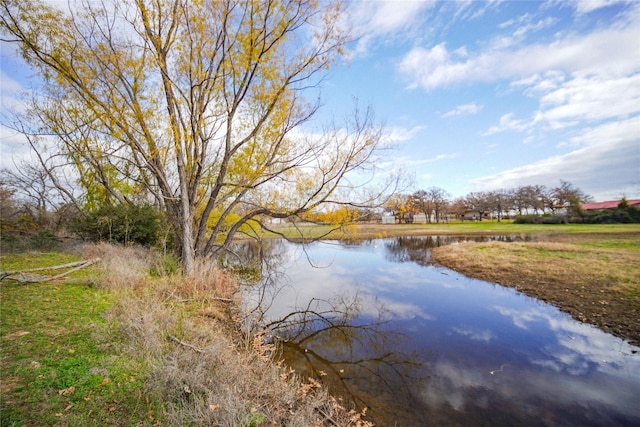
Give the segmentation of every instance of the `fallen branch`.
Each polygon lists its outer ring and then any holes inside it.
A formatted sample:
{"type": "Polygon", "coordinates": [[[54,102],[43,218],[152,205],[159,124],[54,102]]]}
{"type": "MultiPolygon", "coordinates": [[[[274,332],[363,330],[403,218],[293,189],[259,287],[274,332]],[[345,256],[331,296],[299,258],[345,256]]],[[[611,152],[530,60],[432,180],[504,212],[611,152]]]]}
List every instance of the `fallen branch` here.
{"type": "MultiPolygon", "coordinates": [[[[186,298],[182,298],[174,293],[173,291],[168,291],[164,290],[162,294],[175,299],[179,302],[184,303],[192,302],[193,300],[194,299],[186,298]]],[[[234,301],[233,300],[229,298],[219,297],[208,296],[207,299],[210,300],[230,303],[234,301]]]]}
{"type": "Polygon", "coordinates": [[[199,353],[204,353],[204,350],[201,349],[191,344],[185,342],[179,339],[172,335],[169,335],[168,338],[169,340],[174,342],[178,344],[191,349],[199,353]]]}
{"type": "Polygon", "coordinates": [[[86,267],[96,263],[100,261],[100,258],[96,258],[94,259],[85,261],[83,264],[69,270],[65,272],[52,277],[48,280],[54,280],[65,276],[66,275],[86,267]]]}
{"type": "Polygon", "coordinates": [[[339,426],[339,423],[338,423],[319,407],[315,407],[314,409],[322,416],[323,416],[326,421],[335,426],[339,426]]]}
{"type": "Polygon", "coordinates": [[[100,261],[100,258],[95,258],[93,259],[80,261],[49,267],[44,267],[20,270],[3,272],[0,272],[0,281],[7,279],[14,280],[23,283],[28,283],[45,282],[62,278],[71,273],[94,264],[100,261]],[[49,276],[40,274],[34,274],[29,272],[40,271],[44,271],[60,269],[74,267],[67,271],[53,276],[49,276]]]}

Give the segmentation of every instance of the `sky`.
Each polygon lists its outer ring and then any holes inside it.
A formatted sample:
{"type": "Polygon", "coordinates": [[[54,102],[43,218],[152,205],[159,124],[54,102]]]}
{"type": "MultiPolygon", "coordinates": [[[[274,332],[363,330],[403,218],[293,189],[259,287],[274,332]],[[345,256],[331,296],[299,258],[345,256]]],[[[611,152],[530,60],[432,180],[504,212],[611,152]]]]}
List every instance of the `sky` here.
{"type": "Polygon", "coordinates": [[[349,22],[362,36],[350,46],[350,60],[335,70],[323,89],[324,106],[337,111],[353,104],[353,98],[374,108],[377,119],[384,123],[396,148],[385,157],[388,170],[403,168],[414,173],[416,190],[439,186],[458,198],[470,192],[514,188],[522,185],[537,184],[554,187],[567,180],[597,200],[640,198],[640,3],[608,0],[587,1],[458,1],[431,2],[413,1],[359,1],[349,3],[349,22]]]}
{"type": "MultiPolygon", "coordinates": [[[[373,107],[376,119],[385,126],[387,139],[393,147],[377,164],[383,171],[405,170],[414,177],[413,190],[441,187],[457,198],[472,192],[514,188],[523,185],[559,186],[560,180],[569,181],[597,201],[640,198],[640,2],[609,0],[564,1],[363,1],[348,1],[344,21],[360,36],[348,46],[348,57],[332,69],[321,87],[323,115],[339,116],[352,110],[355,102],[373,107]]],[[[12,107],[16,94],[28,87],[30,71],[21,62],[11,46],[0,44],[0,91],[2,112],[12,107]]],[[[0,166],[8,167],[28,150],[17,136],[5,128],[0,129],[0,166]]]]}

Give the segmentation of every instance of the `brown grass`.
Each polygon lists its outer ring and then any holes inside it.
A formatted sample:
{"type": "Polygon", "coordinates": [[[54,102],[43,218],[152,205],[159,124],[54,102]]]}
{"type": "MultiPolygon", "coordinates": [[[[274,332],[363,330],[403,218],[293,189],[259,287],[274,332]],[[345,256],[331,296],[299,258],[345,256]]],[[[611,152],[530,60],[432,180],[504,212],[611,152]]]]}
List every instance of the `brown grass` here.
{"type": "Polygon", "coordinates": [[[462,244],[437,248],[432,251],[431,258],[433,262],[438,263],[470,276],[512,287],[537,298],[550,302],[582,321],[592,323],[619,336],[640,343],[640,325],[637,321],[640,317],[640,252],[638,248],[639,236],[601,239],[590,236],[560,236],[551,241],[505,243],[501,242],[477,243],[469,242],[462,244]]]}
{"type": "Polygon", "coordinates": [[[195,275],[185,278],[176,275],[150,279],[148,272],[155,261],[153,255],[145,250],[101,245],[94,248],[95,254],[102,257],[103,278],[101,284],[120,295],[108,314],[108,325],[102,340],[109,340],[109,334],[126,337],[120,343],[121,351],[141,361],[148,369],[145,382],[147,395],[164,402],[163,425],[232,426],[273,425],[284,426],[366,426],[359,413],[346,410],[317,383],[311,379],[303,381],[274,358],[276,351],[264,341],[261,333],[245,335],[231,317],[241,319],[237,281],[207,261],[199,261],[195,275]]]}

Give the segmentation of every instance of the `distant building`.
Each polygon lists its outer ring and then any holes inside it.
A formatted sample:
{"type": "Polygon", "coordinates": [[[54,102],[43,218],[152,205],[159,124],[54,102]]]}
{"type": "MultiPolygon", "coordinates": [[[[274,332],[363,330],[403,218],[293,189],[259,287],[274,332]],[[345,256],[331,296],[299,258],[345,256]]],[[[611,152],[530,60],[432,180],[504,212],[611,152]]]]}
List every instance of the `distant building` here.
{"type": "Polygon", "coordinates": [[[459,218],[463,221],[467,220],[476,221],[483,219],[491,219],[491,214],[488,212],[484,212],[482,213],[478,210],[466,210],[459,218]]]}
{"type": "MultiPolygon", "coordinates": [[[[622,200],[618,200],[616,201],[610,201],[587,203],[582,203],[581,206],[582,210],[587,211],[592,211],[610,209],[616,209],[622,200]]],[[[630,206],[640,206],[640,199],[636,199],[632,200],[627,200],[627,204],[630,206]]]]}
{"type": "Polygon", "coordinates": [[[427,222],[427,218],[425,213],[418,213],[413,215],[413,223],[416,224],[426,224],[427,222]]]}
{"type": "Polygon", "coordinates": [[[382,224],[394,224],[396,223],[396,219],[394,215],[391,215],[383,214],[381,218],[382,218],[382,224]]]}

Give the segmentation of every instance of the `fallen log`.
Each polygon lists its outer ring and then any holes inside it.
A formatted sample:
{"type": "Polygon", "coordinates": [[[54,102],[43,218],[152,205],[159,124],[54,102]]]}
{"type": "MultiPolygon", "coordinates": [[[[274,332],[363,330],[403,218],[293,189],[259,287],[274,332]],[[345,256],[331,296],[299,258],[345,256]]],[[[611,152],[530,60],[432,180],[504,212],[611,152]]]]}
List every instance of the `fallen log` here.
{"type": "Polygon", "coordinates": [[[86,260],[49,267],[44,267],[12,271],[0,272],[0,282],[6,279],[13,280],[23,283],[28,283],[45,282],[59,279],[71,273],[94,264],[100,261],[100,258],[93,258],[95,259],[86,260]],[[74,267],[69,270],[53,276],[31,273],[37,271],[44,271],[60,269],[74,267]]]}

